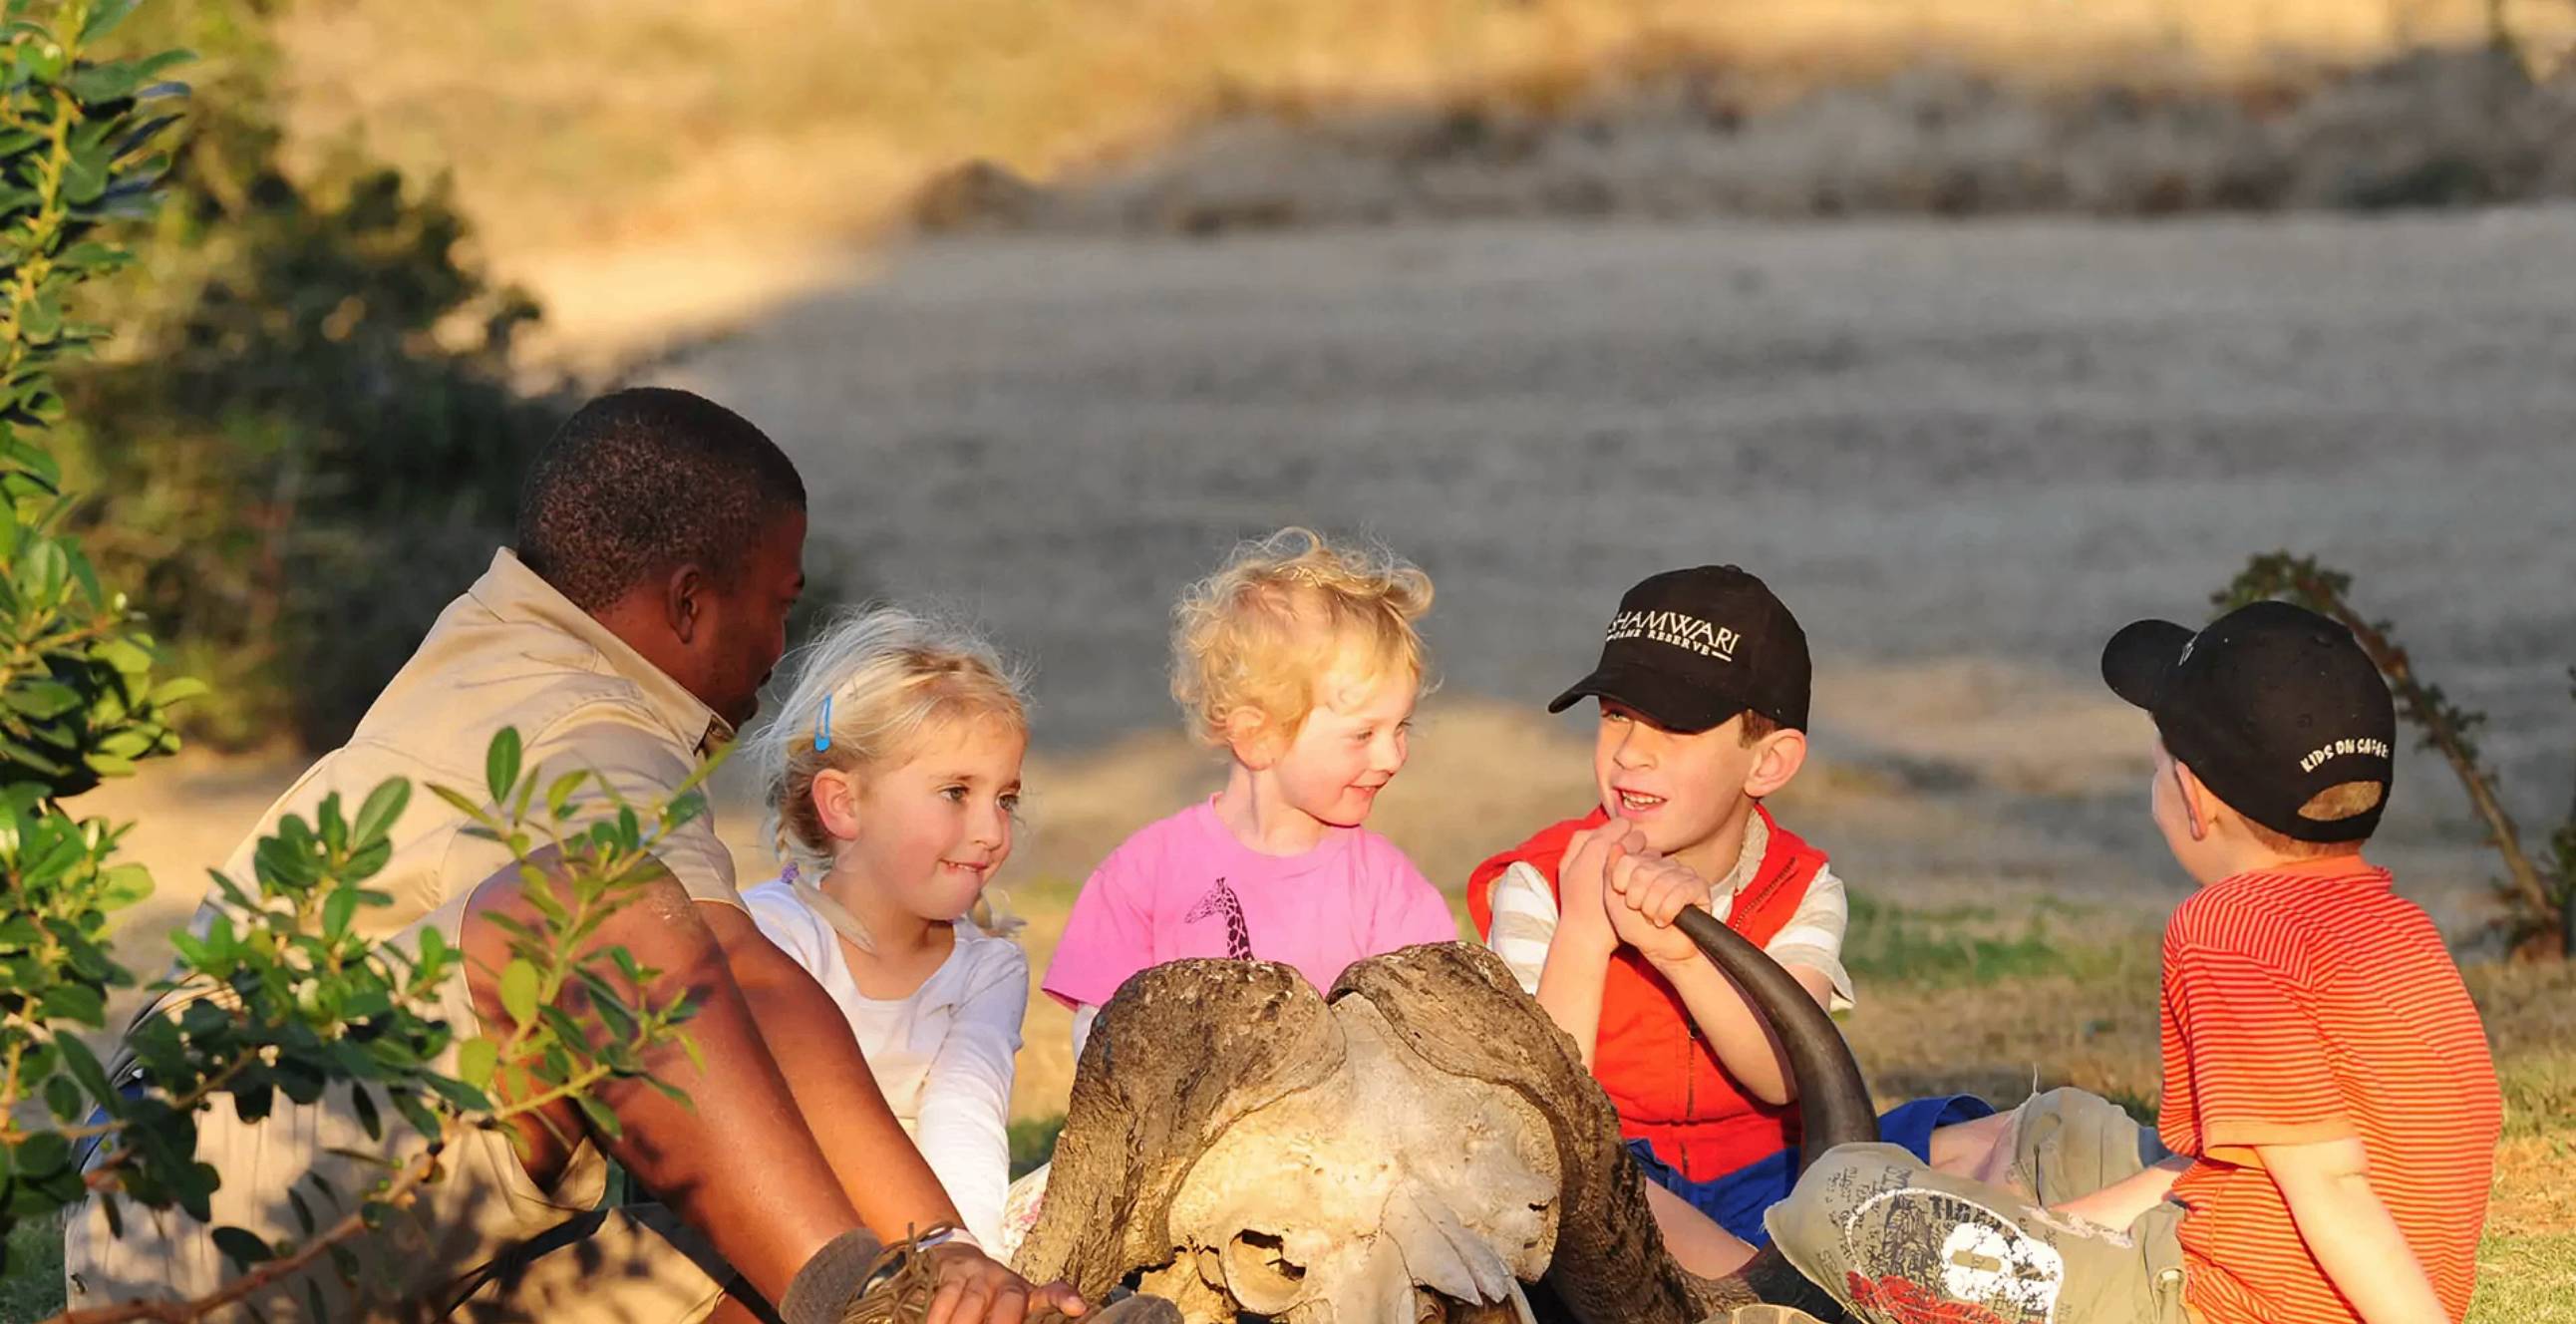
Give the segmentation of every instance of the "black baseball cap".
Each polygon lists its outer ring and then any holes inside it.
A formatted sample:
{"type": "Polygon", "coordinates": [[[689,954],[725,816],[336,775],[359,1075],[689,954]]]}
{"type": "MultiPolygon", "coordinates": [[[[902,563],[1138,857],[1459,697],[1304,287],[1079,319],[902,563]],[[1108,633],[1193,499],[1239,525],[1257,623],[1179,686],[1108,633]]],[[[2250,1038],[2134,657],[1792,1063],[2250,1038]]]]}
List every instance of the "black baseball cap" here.
{"type": "Polygon", "coordinates": [[[1641,581],[1621,598],[1595,670],[1555,699],[1547,710],[1558,713],[1588,695],[1624,704],[1670,730],[1689,733],[1708,730],[1749,709],[1794,730],[1807,726],[1812,671],[1805,636],[1796,619],[1760,579],[1730,564],[1668,571],[1641,581]]]}
{"type": "Polygon", "coordinates": [[[2151,715],[2168,751],[2226,804],[2262,826],[2307,843],[2361,841],[2377,828],[2393,776],[2394,705],[2380,672],[2343,624],[2297,605],[2266,600],[2233,610],[2198,632],[2166,620],[2141,620],[2124,627],[2107,643],[2100,667],[2112,691],[2151,715]],[[2330,787],[2351,782],[2376,782],[2383,788],[2379,803],[2362,814],[2330,821],[2304,817],[2300,808],[2330,787]]]}

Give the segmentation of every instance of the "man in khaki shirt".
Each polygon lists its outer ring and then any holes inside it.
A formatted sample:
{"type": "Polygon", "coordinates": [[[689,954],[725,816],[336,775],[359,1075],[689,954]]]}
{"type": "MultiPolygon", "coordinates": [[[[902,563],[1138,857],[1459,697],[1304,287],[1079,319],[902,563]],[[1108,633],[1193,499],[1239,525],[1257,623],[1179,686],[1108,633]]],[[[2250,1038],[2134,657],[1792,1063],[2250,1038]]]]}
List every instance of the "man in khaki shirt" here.
{"type": "MultiPolygon", "coordinates": [[[[476,1130],[451,1146],[411,1219],[358,1247],[376,1292],[359,1297],[330,1273],[316,1275],[330,1320],[539,1319],[639,1323],[762,1319],[750,1301],[777,1302],[786,1324],[839,1317],[879,1239],[958,1221],[953,1207],[885,1105],[836,1007],[807,974],[757,933],[737,894],[729,856],[704,815],[655,844],[668,876],[611,919],[600,938],[689,983],[702,1008],[689,1027],[705,1057],[703,1072],[676,1051],[649,1065],[691,1100],[687,1107],[630,1082],[601,1096],[622,1122],[612,1141],[560,1103],[509,1136],[476,1130]],[[596,1214],[608,1156],[626,1165],[670,1210],[596,1214]]],[[[538,457],[524,494],[517,544],[448,607],[342,748],[322,758],[273,806],[227,867],[246,879],[257,840],[333,793],[350,805],[391,776],[416,786],[375,886],[394,899],[356,921],[401,946],[433,927],[469,956],[441,1000],[460,1043],[500,1011],[493,973],[507,961],[506,938],[491,915],[533,920],[502,847],[464,832],[465,818],[426,787],[479,788],[491,736],[515,726],[529,767],[594,769],[631,802],[663,801],[755,708],[757,691],[783,652],[786,615],[803,587],[804,491],[792,464],[749,422],[688,392],[644,388],[593,400],[538,457]]],[[[374,1174],[331,1151],[370,1148],[344,1093],[249,1124],[221,1105],[200,1117],[199,1157],[222,1173],[211,1226],[242,1226],[272,1241],[297,1236],[286,1189],[314,1203],[319,1174],[344,1198],[366,1189],[374,1174]]],[[[178,1213],[128,1217],[119,1239],[94,1201],[66,1230],[70,1307],[80,1310],[134,1297],[200,1296],[231,1276],[202,1226],[178,1213]]],[[[927,1324],[1018,1324],[1033,1291],[968,1243],[931,1250],[943,1284],[927,1324]]],[[[291,1277],[255,1301],[272,1319],[305,1317],[304,1280],[291,1277]]],[[[1079,1312],[1069,1291],[1050,1286],[1035,1302],[1079,1312]]]]}

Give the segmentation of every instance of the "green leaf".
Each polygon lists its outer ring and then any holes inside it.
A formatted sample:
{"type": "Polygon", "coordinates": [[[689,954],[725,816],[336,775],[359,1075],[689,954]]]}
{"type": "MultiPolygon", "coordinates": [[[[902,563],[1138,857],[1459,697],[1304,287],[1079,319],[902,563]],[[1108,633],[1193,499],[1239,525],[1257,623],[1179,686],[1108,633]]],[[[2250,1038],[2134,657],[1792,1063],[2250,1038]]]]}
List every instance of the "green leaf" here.
{"type": "Polygon", "coordinates": [[[257,1236],[241,1228],[230,1226],[214,1228],[211,1238],[217,1249],[238,1267],[243,1268],[274,1258],[274,1250],[257,1236]]]}
{"type": "Polygon", "coordinates": [[[150,654],[130,639],[122,636],[115,636],[100,641],[91,647],[91,655],[121,673],[140,674],[148,672],[153,662],[150,654]]]}
{"type": "Polygon", "coordinates": [[[505,727],[493,737],[487,752],[487,785],[494,805],[506,803],[519,778],[523,751],[519,734],[514,727],[505,727]]]}
{"type": "Polygon", "coordinates": [[[380,1140],[382,1132],[380,1116],[371,1090],[361,1086],[350,1091],[351,1100],[357,1119],[371,1141],[380,1140]]]}
{"type": "Polygon", "coordinates": [[[323,935],[326,939],[336,941],[347,933],[349,924],[357,908],[360,893],[354,888],[345,886],[333,890],[325,899],[323,907],[323,935]]]}
{"type": "Polygon", "coordinates": [[[20,1142],[12,1156],[12,1165],[21,1178],[40,1178],[58,1173],[67,1167],[70,1159],[70,1144],[66,1138],[56,1132],[38,1131],[20,1142]]]}
{"type": "Polygon", "coordinates": [[[486,807],[470,799],[463,794],[449,787],[433,783],[430,787],[431,792],[452,807],[457,809],[471,821],[480,824],[488,824],[491,820],[486,807]]]}
{"type": "Polygon", "coordinates": [[[149,702],[156,708],[170,707],[204,695],[210,692],[210,687],[204,681],[194,677],[177,677],[164,682],[151,692],[149,702]]]}
{"type": "Polygon", "coordinates": [[[88,1047],[75,1036],[58,1034],[52,1043],[62,1056],[65,1067],[94,1099],[105,1100],[113,1094],[103,1069],[88,1047]]]}
{"type": "MultiPolygon", "coordinates": [[[[105,1023],[105,1001],[101,991],[88,985],[76,983],[61,983],[53,986],[44,993],[40,1001],[41,1012],[48,1019],[67,1020],[94,1027],[103,1027],[105,1023]]],[[[67,1035],[62,1041],[67,1045],[73,1041],[67,1035]]],[[[93,1089],[94,1093],[103,1095],[103,1089],[93,1089]]]]}
{"type": "Polygon", "coordinates": [[[40,721],[54,717],[81,705],[83,695],[69,686],[48,679],[28,679],[10,687],[5,698],[8,707],[40,721]]]}
{"type": "Polygon", "coordinates": [[[140,864],[126,864],[110,867],[100,874],[101,890],[97,901],[101,909],[111,911],[133,905],[149,898],[155,888],[148,867],[140,864]]]}
{"type": "Polygon", "coordinates": [[[500,994],[505,1009],[517,1025],[525,1027],[533,1024],[538,1016],[539,971],[526,959],[512,959],[505,968],[500,979],[500,994]]]}
{"type": "Polygon", "coordinates": [[[458,1052],[458,1074],[462,1079],[480,1089],[489,1089],[497,1063],[498,1043],[488,1036],[479,1036],[461,1045],[458,1052]]]}
{"type": "Polygon", "coordinates": [[[571,798],[590,774],[587,770],[565,773],[553,781],[546,792],[545,800],[551,820],[560,822],[571,814],[571,798]]]}
{"type": "Polygon", "coordinates": [[[144,72],[132,62],[117,61],[93,65],[79,70],[63,82],[65,88],[81,101],[94,106],[99,103],[119,100],[131,95],[144,80],[144,72]]]}
{"type": "Polygon", "coordinates": [[[115,29],[139,7],[141,0],[98,0],[91,9],[79,34],[79,45],[87,46],[115,29]]]}
{"type": "Polygon", "coordinates": [[[578,1099],[579,1105],[592,1124],[604,1137],[613,1142],[622,1137],[622,1124],[613,1110],[596,1098],[582,1094],[578,1099]]]}
{"type": "Polygon", "coordinates": [[[407,806],[411,785],[406,779],[390,779],[376,787],[360,806],[353,824],[352,840],[362,846],[369,844],[387,832],[407,806]]]}

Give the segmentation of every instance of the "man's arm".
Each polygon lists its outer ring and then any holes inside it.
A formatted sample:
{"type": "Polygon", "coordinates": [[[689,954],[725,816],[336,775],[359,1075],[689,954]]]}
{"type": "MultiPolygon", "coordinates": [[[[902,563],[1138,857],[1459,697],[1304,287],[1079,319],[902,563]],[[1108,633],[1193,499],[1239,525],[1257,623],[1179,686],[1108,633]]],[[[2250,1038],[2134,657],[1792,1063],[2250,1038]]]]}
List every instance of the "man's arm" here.
{"type": "Polygon", "coordinates": [[[2295,1225],[2330,1280],[2367,1324],[2446,1324],[2449,1318],[2420,1262],[2367,1179],[2367,1155],[2359,1139],[2347,1138],[2313,1143],[2254,1146],[2254,1154],[2281,1190],[2295,1225]]]}
{"type": "Polygon", "coordinates": [[[841,1011],[809,973],[762,935],[745,910],[724,903],[702,902],[695,908],[717,941],[754,1022],[833,1173],[864,1224],[881,1239],[892,1241],[939,1224],[960,1225],[958,1212],[885,1101],[841,1011]]]}

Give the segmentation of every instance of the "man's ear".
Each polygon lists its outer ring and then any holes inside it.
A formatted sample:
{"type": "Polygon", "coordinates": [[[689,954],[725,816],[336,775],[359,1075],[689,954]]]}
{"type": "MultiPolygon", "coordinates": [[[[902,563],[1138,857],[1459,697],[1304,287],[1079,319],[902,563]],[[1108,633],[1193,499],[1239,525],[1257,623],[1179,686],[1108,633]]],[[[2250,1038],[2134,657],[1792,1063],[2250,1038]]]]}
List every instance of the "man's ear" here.
{"type": "Polygon", "coordinates": [[[703,570],[694,563],[684,563],[672,571],[666,579],[662,595],[665,623],[675,640],[684,646],[693,643],[696,634],[705,624],[706,608],[712,593],[712,583],[703,570]]]}
{"type": "Polygon", "coordinates": [[[827,833],[839,840],[853,840],[860,831],[859,790],[856,773],[837,769],[827,769],[815,775],[809,792],[819,820],[827,833]]]}
{"type": "Polygon", "coordinates": [[[1784,787],[1802,767],[1808,751],[1808,739],[1802,731],[1784,728],[1764,737],[1758,742],[1754,762],[1746,777],[1745,793],[1758,800],[1784,787]]]}
{"type": "Polygon", "coordinates": [[[1227,711],[1223,726],[1225,741],[1236,760],[1252,770],[1262,771],[1274,766],[1285,753],[1289,741],[1287,735],[1260,709],[1245,705],[1227,711]]]}

